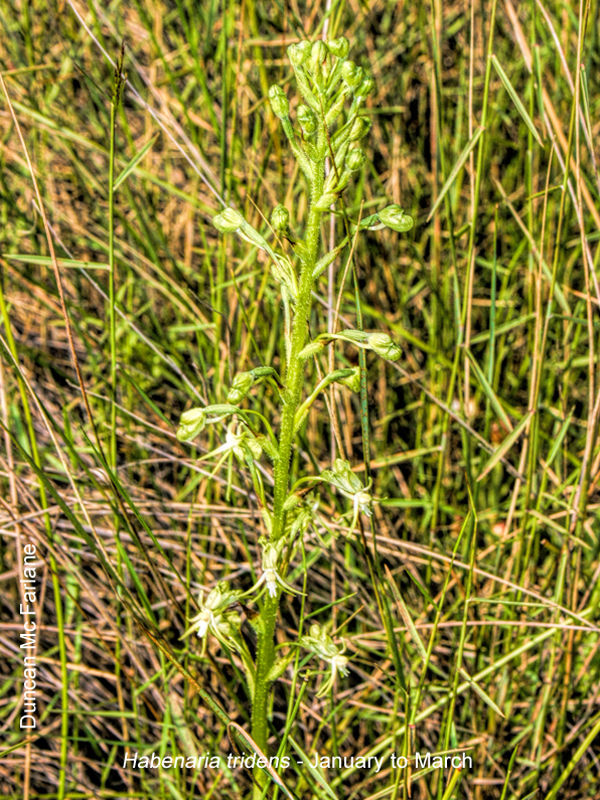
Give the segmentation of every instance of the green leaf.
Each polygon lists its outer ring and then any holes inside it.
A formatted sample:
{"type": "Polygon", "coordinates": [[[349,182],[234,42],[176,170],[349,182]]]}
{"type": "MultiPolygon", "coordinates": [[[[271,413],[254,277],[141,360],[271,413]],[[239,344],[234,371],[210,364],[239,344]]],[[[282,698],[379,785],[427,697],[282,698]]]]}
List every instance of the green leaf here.
{"type": "MultiPolygon", "coordinates": [[[[56,261],[59,268],[74,268],[95,269],[108,270],[109,266],[108,263],[88,261],[64,258],[57,258],[56,261]]],[[[36,264],[46,266],[52,266],[53,262],[51,258],[47,256],[28,254],[3,254],[3,257],[9,260],[25,263],[36,264]]]]}
{"type": "Polygon", "coordinates": [[[466,353],[473,367],[476,376],[480,383],[487,398],[506,429],[510,432],[513,430],[513,425],[505,412],[496,394],[484,374],[470,350],[466,348],[466,353]]]}
{"type": "Polygon", "coordinates": [[[427,217],[427,222],[431,219],[451,187],[470,154],[479,140],[484,130],[484,127],[479,127],[464,148],[458,158],[452,169],[427,217]]]}
{"type": "Polygon", "coordinates": [[[158,133],[152,137],[128,163],[115,181],[113,187],[114,192],[127,178],[146,154],[155,142],[158,137],[158,133]]]}
{"type": "Polygon", "coordinates": [[[526,110],[517,93],[499,62],[495,54],[491,54],[490,59],[510,97],[526,125],[540,146],[544,148],[544,144],[531,118],[526,110]]]}
{"type": "Polygon", "coordinates": [[[481,474],[477,477],[477,481],[482,480],[493,468],[498,463],[502,460],[520,437],[533,415],[535,410],[529,410],[521,421],[494,452],[486,464],[481,474]]]}

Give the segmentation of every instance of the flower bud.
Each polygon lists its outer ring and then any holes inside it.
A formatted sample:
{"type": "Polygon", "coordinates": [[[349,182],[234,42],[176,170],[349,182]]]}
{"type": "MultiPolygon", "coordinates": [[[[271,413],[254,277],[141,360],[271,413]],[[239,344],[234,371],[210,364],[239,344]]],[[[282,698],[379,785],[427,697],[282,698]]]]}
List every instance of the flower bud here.
{"type": "Polygon", "coordinates": [[[338,38],[331,40],[327,42],[327,46],[330,52],[336,57],[341,59],[345,59],[348,54],[349,50],[349,43],[347,38],[342,36],[338,38]]]}
{"type": "Polygon", "coordinates": [[[289,219],[290,217],[288,209],[279,203],[273,210],[271,216],[271,223],[275,231],[280,232],[286,232],[289,227],[289,219]]]}
{"type": "Polygon", "coordinates": [[[310,636],[317,640],[321,638],[321,626],[316,622],[311,624],[309,631],[310,636]]]}
{"type": "Polygon", "coordinates": [[[316,354],[325,347],[325,342],[315,340],[306,345],[300,353],[299,356],[300,359],[306,359],[316,354]]]}
{"type": "Polygon", "coordinates": [[[311,51],[311,42],[304,40],[298,43],[290,45],[287,49],[287,53],[291,63],[294,68],[301,66],[306,62],[311,51]]]}
{"type": "Polygon", "coordinates": [[[276,444],[267,436],[263,434],[259,434],[256,439],[259,444],[261,448],[270,460],[274,463],[278,460],[278,449],[276,444]]]}
{"type": "Polygon", "coordinates": [[[349,141],[357,141],[364,137],[368,132],[371,126],[371,122],[368,118],[361,116],[355,119],[350,129],[348,136],[349,141]]]}
{"type": "Polygon", "coordinates": [[[364,151],[359,148],[350,151],[347,155],[345,161],[345,167],[351,172],[359,171],[364,165],[366,158],[364,151]]]}
{"type": "Polygon", "coordinates": [[[312,44],[310,56],[310,69],[317,84],[322,84],[323,80],[326,79],[328,71],[326,61],[328,52],[325,43],[321,40],[317,40],[312,44]]]}
{"type": "Polygon", "coordinates": [[[367,347],[383,358],[393,361],[398,360],[401,355],[401,348],[393,342],[388,334],[381,332],[375,332],[368,335],[367,342],[367,347]]]}
{"type": "Polygon", "coordinates": [[[398,232],[405,232],[411,229],[414,223],[412,217],[404,212],[398,204],[391,204],[377,214],[381,222],[388,227],[398,232]]]}
{"type": "Polygon", "coordinates": [[[360,85],[356,91],[356,95],[363,98],[369,95],[373,91],[374,87],[374,82],[372,78],[368,76],[365,76],[360,85]]]}
{"type": "Polygon", "coordinates": [[[337,194],[334,192],[325,192],[318,200],[314,205],[314,209],[320,211],[327,211],[330,207],[335,202],[337,198],[337,194]]]}
{"type": "Polygon", "coordinates": [[[300,126],[305,137],[310,138],[316,133],[318,126],[316,115],[314,113],[307,105],[300,105],[297,110],[297,119],[300,126]]]}
{"type": "Polygon", "coordinates": [[[364,75],[363,69],[351,61],[345,61],[342,65],[342,77],[344,82],[350,89],[355,90],[362,82],[364,75]]]}
{"type": "Polygon", "coordinates": [[[233,380],[229,391],[227,397],[228,402],[236,405],[240,403],[247,395],[254,382],[252,374],[249,372],[241,372],[236,374],[233,380]]]}
{"type": "Polygon", "coordinates": [[[283,505],[282,510],[287,513],[287,512],[291,511],[301,504],[302,500],[298,494],[292,493],[287,498],[283,505]]]}
{"type": "Polygon", "coordinates": [[[272,85],[269,90],[269,100],[274,114],[281,120],[289,118],[289,103],[287,97],[281,88],[277,85],[272,85]]]}
{"type": "Polygon", "coordinates": [[[356,393],[360,392],[360,369],[361,368],[357,367],[352,369],[352,374],[345,377],[340,382],[352,391],[356,393]]]}
{"type": "Polygon", "coordinates": [[[177,431],[176,436],[179,441],[192,441],[204,428],[206,423],[205,408],[194,408],[185,412],[181,415],[179,427],[177,431]]]}
{"type": "Polygon", "coordinates": [[[223,211],[213,217],[213,225],[222,233],[232,233],[236,231],[241,227],[245,220],[239,212],[229,206],[223,211]]]}

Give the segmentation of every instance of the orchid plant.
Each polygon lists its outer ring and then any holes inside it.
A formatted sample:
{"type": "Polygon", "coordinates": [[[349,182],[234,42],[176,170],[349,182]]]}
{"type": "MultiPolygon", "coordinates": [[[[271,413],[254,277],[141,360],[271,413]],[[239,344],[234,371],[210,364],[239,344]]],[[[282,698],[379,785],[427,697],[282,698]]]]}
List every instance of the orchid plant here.
{"type": "MultiPolygon", "coordinates": [[[[279,370],[267,365],[236,374],[224,403],[189,410],[182,414],[177,438],[188,442],[199,436],[206,426],[226,422],[224,442],[204,458],[232,457],[249,472],[267,533],[258,541],[261,554],[256,582],[247,592],[232,590],[221,582],[199,601],[200,610],[186,633],[196,632],[205,645],[207,637],[214,637],[222,646],[236,652],[242,660],[252,701],[251,736],[256,746],[266,754],[269,735],[269,709],[273,684],[289,665],[296,645],[313,655],[326,677],[318,695],[331,690],[338,677],[347,675],[349,661],[343,641],[336,643],[326,629],[314,624],[309,633],[276,652],[275,632],[282,593],[299,594],[285,576],[296,549],[318,518],[319,487],[329,486],[349,503],[350,530],[354,529],[361,514],[372,515],[371,485],[363,483],[347,461],[340,458],[319,474],[297,476],[292,484],[291,466],[293,450],[310,408],[325,389],[335,382],[356,393],[360,387],[358,367],[328,371],[308,390],[311,361],[321,359],[325,347],[340,340],[389,360],[399,359],[401,350],[386,333],[358,330],[324,331],[307,341],[314,299],[321,278],[360,232],[387,227],[402,234],[411,228],[414,220],[394,203],[366,217],[352,219],[342,199],[367,158],[361,144],[371,125],[364,105],[374,86],[372,78],[348,56],[349,42],[343,37],[328,41],[301,41],[287,49],[301,101],[292,115],[288,98],[282,88],[274,84],[269,91],[270,106],[281,125],[305,182],[309,205],[302,232],[292,231],[289,210],[280,204],[272,210],[270,225],[262,232],[253,227],[238,210],[228,207],[214,217],[214,225],[222,234],[235,236],[267,255],[273,280],[278,284],[285,315],[279,370]],[[261,381],[271,381],[281,402],[279,416],[272,425],[257,409],[244,407],[254,387],[261,381]],[[235,608],[242,598],[258,606],[254,624],[257,635],[256,656],[252,656],[240,633],[240,617],[235,608]],[[324,215],[338,214],[344,209],[343,233],[333,247],[325,248],[321,229],[324,215]],[[262,474],[266,465],[272,472],[273,492],[266,492],[262,474]]],[[[255,784],[255,798],[264,796],[268,775],[258,772],[255,784]]]]}

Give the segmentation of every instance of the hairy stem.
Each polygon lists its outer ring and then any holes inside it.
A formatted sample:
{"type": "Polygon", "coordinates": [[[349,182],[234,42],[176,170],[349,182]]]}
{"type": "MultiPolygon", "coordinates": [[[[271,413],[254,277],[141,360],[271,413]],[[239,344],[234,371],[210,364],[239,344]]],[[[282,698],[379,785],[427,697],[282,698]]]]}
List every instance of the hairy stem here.
{"type": "MultiPolygon", "coordinates": [[[[290,466],[294,436],[294,420],[301,401],[304,378],[304,364],[299,355],[306,342],[311,309],[311,297],[314,280],[313,273],[318,259],[320,244],[320,224],[322,213],[313,206],[323,192],[324,172],[324,157],[315,164],[311,188],[311,204],[305,234],[305,252],[302,262],[298,295],[292,326],[290,354],[286,370],[277,462],[274,469],[274,497],[273,520],[271,539],[276,542],[284,533],[285,517],[283,509],[289,486],[290,466]]],[[[267,597],[261,610],[258,631],[255,684],[252,712],[252,736],[257,745],[266,753],[268,733],[267,719],[270,691],[269,673],[273,665],[275,656],[274,635],[279,599],[279,594],[275,597],[267,597]]],[[[265,774],[257,769],[254,793],[255,800],[262,796],[265,783],[265,774]]],[[[324,131],[321,139],[324,143],[324,131]]]]}

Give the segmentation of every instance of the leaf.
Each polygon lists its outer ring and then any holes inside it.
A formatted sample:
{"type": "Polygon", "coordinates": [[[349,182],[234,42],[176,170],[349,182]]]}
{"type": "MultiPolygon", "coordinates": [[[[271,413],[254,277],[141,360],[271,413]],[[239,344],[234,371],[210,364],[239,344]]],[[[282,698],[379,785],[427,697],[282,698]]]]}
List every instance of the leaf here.
{"type": "Polygon", "coordinates": [[[123,183],[152,146],[158,137],[158,132],[149,140],[135,156],[131,159],[117,178],[114,183],[113,190],[114,191],[123,183]]]}
{"type": "Polygon", "coordinates": [[[478,379],[487,398],[506,429],[510,432],[514,429],[510,420],[506,414],[498,398],[470,350],[466,348],[466,353],[473,367],[475,374],[478,379]]]}
{"type": "Polygon", "coordinates": [[[465,669],[461,666],[460,671],[460,675],[468,681],[470,686],[483,701],[498,715],[504,720],[506,717],[499,707],[483,689],[476,683],[465,669]]]}
{"type": "Polygon", "coordinates": [[[499,62],[495,54],[491,54],[490,59],[509,95],[523,120],[534,137],[540,146],[544,148],[544,144],[531,118],[526,110],[517,93],[499,62]]]}
{"type": "Polygon", "coordinates": [[[508,452],[520,437],[535,412],[530,409],[521,421],[494,452],[486,464],[483,470],[476,480],[479,481],[492,470],[495,465],[505,457],[508,452]]]}
{"type": "MultiPolygon", "coordinates": [[[[56,258],[59,268],[73,268],[98,269],[109,270],[109,265],[105,262],[98,262],[79,260],[64,258],[56,258]]],[[[47,266],[52,266],[53,262],[51,258],[47,256],[36,255],[32,254],[3,254],[3,257],[9,260],[25,263],[36,264],[47,266]]]]}
{"type": "Polygon", "coordinates": [[[484,130],[484,127],[479,127],[464,148],[444,184],[427,218],[427,222],[431,219],[454,182],[459,172],[464,165],[468,157],[476,145],[484,130]]]}
{"type": "Polygon", "coordinates": [[[311,775],[318,785],[318,786],[322,788],[327,796],[333,800],[338,800],[337,796],[332,791],[321,772],[314,767],[309,757],[295,741],[290,735],[288,740],[301,758],[302,764],[311,775]]]}

